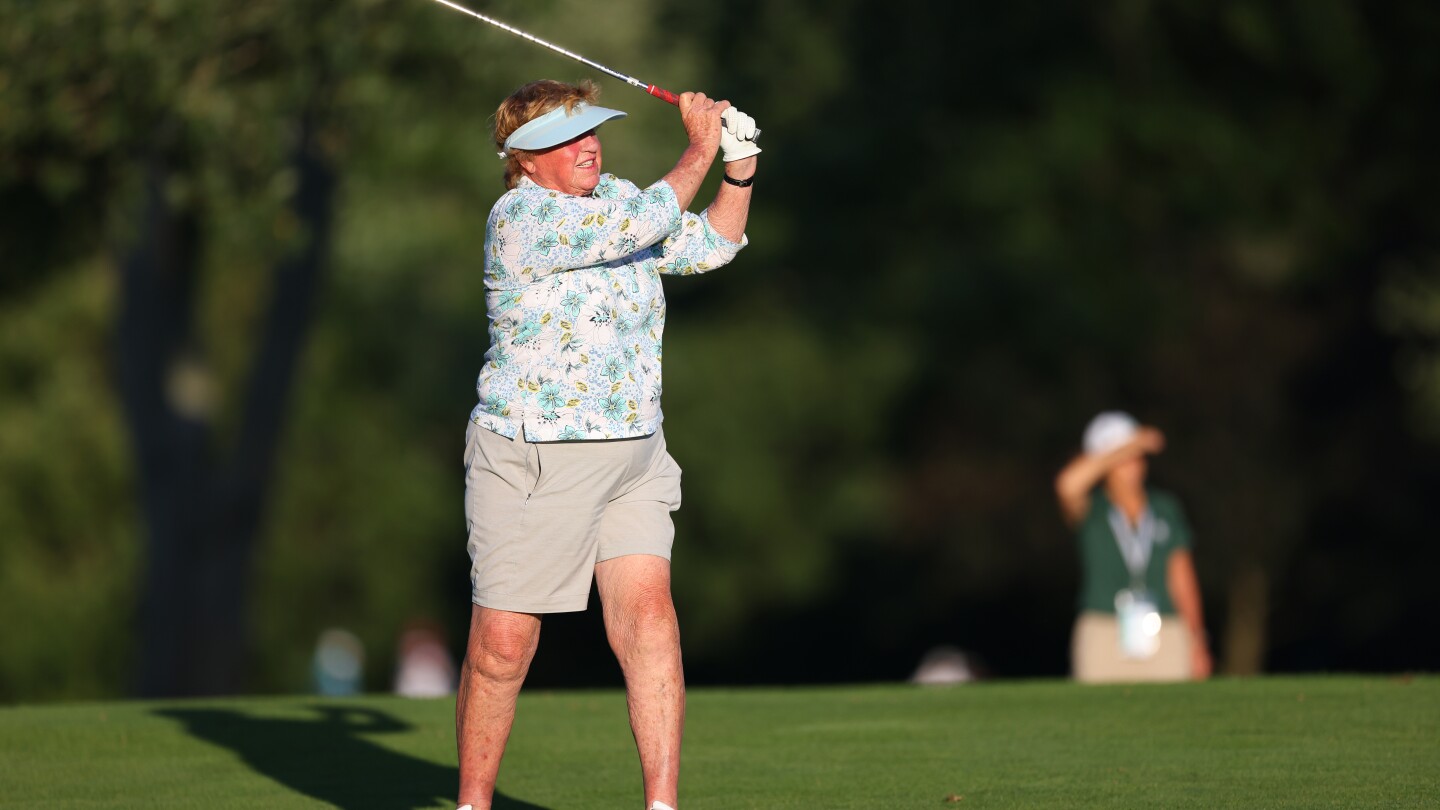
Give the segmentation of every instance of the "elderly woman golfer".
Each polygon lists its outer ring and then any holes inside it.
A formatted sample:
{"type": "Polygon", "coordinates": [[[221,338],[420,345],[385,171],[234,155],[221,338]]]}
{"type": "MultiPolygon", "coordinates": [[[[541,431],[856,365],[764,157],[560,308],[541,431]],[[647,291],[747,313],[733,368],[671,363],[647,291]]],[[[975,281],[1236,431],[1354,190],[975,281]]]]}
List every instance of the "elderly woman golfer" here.
{"type": "Polygon", "coordinates": [[[539,81],[520,88],[501,104],[495,116],[495,140],[506,163],[506,192],[494,206],[487,222],[485,265],[490,342],[467,435],[465,500],[472,585],[471,629],[457,702],[460,805],[489,809],[520,688],[537,648],[542,614],[586,610],[592,576],[597,584],[609,642],[624,672],[631,725],[639,753],[647,808],[664,810],[678,804],[678,778],[685,698],[678,628],[670,591],[670,555],[674,532],[669,513],[680,506],[680,469],[668,454],[661,426],[661,339],[667,313],[660,275],[701,273],[725,265],[742,249],[757,160],[754,119],[698,92],[681,95],[679,110],[688,143],[671,172],[645,188],[603,172],[598,126],[626,114],[597,106],[594,85],[539,81]],[[717,153],[723,153],[724,177],[714,201],[699,215],[687,212],[717,153]]]}

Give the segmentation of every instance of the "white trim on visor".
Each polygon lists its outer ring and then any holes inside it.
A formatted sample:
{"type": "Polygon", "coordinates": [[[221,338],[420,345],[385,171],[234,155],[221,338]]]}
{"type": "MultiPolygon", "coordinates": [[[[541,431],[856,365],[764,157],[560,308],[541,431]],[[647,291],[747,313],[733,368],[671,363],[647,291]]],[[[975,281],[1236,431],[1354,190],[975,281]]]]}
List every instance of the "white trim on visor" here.
{"type": "Polygon", "coordinates": [[[573,112],[568,115],[563,105],[554,109],[523,124],[507,137],[504,146],[505,150],[498,153],[501,158],[505,158],[510,150],[519,149],[530,151],[543,149],[560,144],[594,129],[606,121],[627,117],[627,112],[590,105],[580,102],[575,105],[573,112]]]}

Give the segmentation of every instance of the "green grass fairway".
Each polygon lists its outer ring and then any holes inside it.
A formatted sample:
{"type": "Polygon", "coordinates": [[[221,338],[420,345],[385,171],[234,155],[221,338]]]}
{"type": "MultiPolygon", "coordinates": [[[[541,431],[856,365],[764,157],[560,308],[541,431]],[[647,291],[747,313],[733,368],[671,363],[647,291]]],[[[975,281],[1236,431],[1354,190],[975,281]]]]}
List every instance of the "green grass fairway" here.
{"type": "MultiPolygon", "coordinates": [[[[1243,680],[1164,686],[1086,687],[1057,682],[996,683],[945,688],[897,686],[691,691],[682,785],[682,810],[753,808],[1287,808],[1440,807],[1440,678],[1320,677],[1243,680]]],[[[454,808],[453,702],[376,697],[342,701],[298,698],[84,704],[0,708],[0,808],[180,807],[225,810],[232,808],[454,808]]],[[[640,783],[622,695],[615,692],[525,693],[502,773],[499,808],[511,810],[639,810],[640,783]]]]}

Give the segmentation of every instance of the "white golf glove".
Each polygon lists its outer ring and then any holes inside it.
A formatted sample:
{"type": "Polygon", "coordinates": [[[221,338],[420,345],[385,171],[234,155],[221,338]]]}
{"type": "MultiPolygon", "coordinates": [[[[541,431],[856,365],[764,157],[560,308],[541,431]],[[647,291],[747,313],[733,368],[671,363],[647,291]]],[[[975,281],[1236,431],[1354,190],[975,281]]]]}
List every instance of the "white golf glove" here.
{"type": "Polygon", "coordinates": [[[759,133],[754,118],[731,106],[722,113],[723,126],[720,143],[723,162],[730,162],[759,154],[762,150],[754,143],[759,133]]]}

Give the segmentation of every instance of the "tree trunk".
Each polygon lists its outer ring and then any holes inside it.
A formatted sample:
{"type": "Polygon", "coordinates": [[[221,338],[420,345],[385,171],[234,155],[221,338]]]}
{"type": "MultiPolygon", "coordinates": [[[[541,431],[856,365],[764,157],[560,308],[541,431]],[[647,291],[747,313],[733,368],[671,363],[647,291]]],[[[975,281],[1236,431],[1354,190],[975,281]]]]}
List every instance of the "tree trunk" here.
{"type": "Polygon", "coordinates": [[[246,395],[238,443],[228,462],[217,459],[211,422],[211,386],[195,343],[193,325],[201,243],[200,215],[193,209],[176,210],[163,193],[173,169],[167,154],[153,157],[148,168],[145,213],[136,245],[122,261],[117,339],[119,387],[136,453],[141,502],[147,530],[148,547],[140,612],[136,692],[147,697],[228,694],[242,691],[245,683],[247,596],[252,557],[263,515],[286,403],[329,248],[334,184],[333,172],[314,147],[309,116],[302,123],[294,155],[300,185],[293,206],[309,237],[304,248],[277,265],[265,330],[246,395]]]}
{"type": "Polygon", "coordinates": [[[1251,561],[1239,566],[1232,576],[1229,588],[1228,611],[1222,659],[1224,675],[1249,676],[1262,673],[1264,668],[1269,607],[1268,602],[1269,584],[1263,568],[1257,562],[1251,561]]]}

